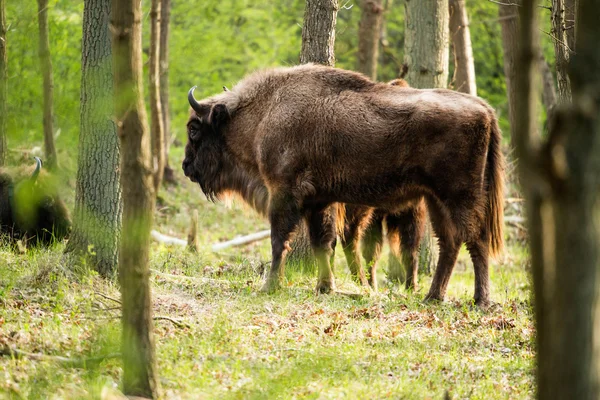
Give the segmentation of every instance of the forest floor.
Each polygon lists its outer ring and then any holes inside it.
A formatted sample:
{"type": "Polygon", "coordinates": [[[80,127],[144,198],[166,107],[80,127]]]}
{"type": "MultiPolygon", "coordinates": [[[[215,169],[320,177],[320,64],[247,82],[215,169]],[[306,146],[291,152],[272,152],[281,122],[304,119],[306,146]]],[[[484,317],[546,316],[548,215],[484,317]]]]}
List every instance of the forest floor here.
{"type": "MultiPolygon", "coordinates": [[[[199,209],[201,253],[191,254],[182,249],[153,243],[150,278],[153,292],[158,367],[163,396],[168,399],[255,399],[298,398],[317,399],[362,398],[443,399],[446,393],[453,399],[478,399],[531,398],[534,394],[534,332],[527,253],[517,231],[508,231],[508,247],[502,259],[492,263],[491,274],[493,306],[484,312],[472,305],[473,275],[471,263],[464,248],[451,280],[445,303],[422,303],[432,277],[422,274],[419,291],[411,292],[384,285],[387,253],[381,259],[379,294],[367,294],[351,280],[339,246],[335,257],[338,288],[365,295],[361,298],[314,294],[315,273],[304,273],[288,268],[286,286],[274,295],[260,293],[261,274],[271,257],[268,240],[214,254],[209,244],[268,228],[268,223],[243,206],[207,203],[199,189],[188,182],[165,189],[161,194],[154,227],[163,233],[185,239],[192,209],[199,209]]],[[[0,355],[0,398],[120,399],[118,388],[122,371],[119,358],[97,359],[120,352],[119,292],[116,283],[103,280],[83,266],[74,272],[63,265],[61,243],[50,250],[37,249],[18,255],[8,247],[0,247],[0,354],[12,348],[31,353],[23,357],[0,355]]]]}

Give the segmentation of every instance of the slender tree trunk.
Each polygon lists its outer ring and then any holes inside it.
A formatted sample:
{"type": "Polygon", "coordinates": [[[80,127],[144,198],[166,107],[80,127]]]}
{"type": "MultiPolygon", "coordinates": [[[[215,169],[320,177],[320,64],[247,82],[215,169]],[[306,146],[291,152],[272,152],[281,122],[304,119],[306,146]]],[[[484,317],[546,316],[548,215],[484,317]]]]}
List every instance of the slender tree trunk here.
{"type": "Polygon", "coordinates": [[[377,68],[379,49],[379,38],[381,31],[381,27],[383,16],[383,0],[361,0],[361,18],[359,24],[359,36],[357,60],[357,70],[368,76],[373,80],[377,80],[377,68]]]}
{"type": "MultiPolygon", "coordinates": [[[[304,16],[304,22],[302,30],[302,44],[300,56],[300,63],[314,63],[333,66],[335,62],[334,51],[336,18],[338,9],[338,0],[306,0],[306,4],[304,16]]],[[[316,266],[310,242],[308,228],[305,221],[303,219],[292,245],[292,249],[287,256],[287,263],[291,265],[299,264],[304,270],[315,270],[316,266]]]]}
{"type": "Polygon", "coordinates": [[[517,102],[516,98],[517,94],[517,89],[515,85],[516,73],[516,64],[519,45],[520,32],[519,23],[519,10],[522,0],[513,0],[499,5],[499,16],[501,25],[504,61],[504,70],[506,82],[509,111],[509,117],[511,137],[511,142],[515,143],[514,133],[517,124],[516,119],[516,111],[515,109],[517,102]]]}
{"type": "Polygon", "coordinates": [[[152,0],[150,16],[151,24],[151,33],[149,66],[151,125],[151,133],[154,189],[157,194],[163,179],[165,163],[164,122],[162,108],[162,103],[160,97],[160,80],[159,76],[160,66],[160,44],[161,12],[161,0],[152,0]]]}
{"type": "Polygon", "coordinates": [[[556,106],[557,98],[553,74],[546,60],[541,51],[540,50],[539,57],[539,66],[542,77],[543,90],[542,91],[542,101],[547,114],[547,118],[550,118],[555,106],[556,106]]]}
{"type": "Polygon", "coordinates": [[[302,30],[302,45],[300,57],[300,63],[315,63],[332,66],[335,64],[334,50],[336,18],[339,7],[338,0],[306,0],[306,6],[304,16],[304,22],[302,30]]]}
{"type": "Polygon", "coordinates": [[[148,269],[150,238],[155,198],[154,194],[150,158],[150,147],[145,107],[143,101],[141,0],[112,0],[112,37],[114,68],[115,111],[121,150],[121,159],[123,207],[123,228],[119,259],[119,275],[122,297],[122,320],[123,388],[125,394],[154,398],[158,397],[158,381],[156,367],[153,333],[152,308],[148,269]]]}
{"type": "Polygon", "coordinates": [[[83,256],[103,277],[113,277],[117,271],[118,249],[120,234],[122,209],[119,179],[119,146],[115,123],[112,117],[114,111],[111,39],[109,29],[111,0],[85,0],[84,5],[82,51],[82,63],[79,150],[73,229],[65,252],[73,254],[76,262],[83,256]]]}
{"type": "Polygon", "coordinates": [[[163,119],[164,137],[164,160],[165,164],[164,171],[164,181],[171,183],[176,183],[175,174],[169,163],[169,152],[171,140],[171,118],[169,102],[169,42],[170,22],[171,0],[161,0],[160,48],[159,55],[159,79],[160,95],[163,119]]]}
{"type": "Polygon", "coordinates": [[[558,98],[560,103],[569,102],[571,95],[571,87],[568,72],[569,59],[572,49],[569,48],[568,44],[566,24],[566,13],[565,0],[552,0],[552,14],[551,18],[552,24],[552,33],[555,51],[556,67],[556,72],[558,88],[558,98]]]}
{"type": "Polygon", "coordinates": [[[532,86],[535,81],[534,65],[537,29],[535,14],[538,1],[525,0],[521,12],[523,30],[520,39],[521,46],[516,84],[518,88],[518,122],[515,135],[521,175],[527,202],[535,296],[537,343],[537,375],[538,399],[596,399],[600,397],[600,369],[598,363],[600,352],[599,332],[600,254],[598,248],[600,229],[598,221],[600,213],[600,57],[597,45],[600,38],[600,9],[596,1],[580,0],[578,13],[576,50],[570,63],[569,76],[572,89],[572,104],[562,103],[557,106],[554,115],[555,120],[545,142],[540,136],[536,124],[536,93],[532,86]]]}
{"type": "Polygon", "coordinates": [[[453,44],[455,65],[453,81],[455,90],[473,95],[477,94],[476,87],[475,70],[468,18],[465,0],[449,0],[449,26],[451,39],[453,44]]]}
{"type": "Polygon", "coordinates": [[[578,0],[564,0],[565,13],[564,20],[565,25],[567,42],[567,46],[573,51],[576,45],[575,36],[576,29],[575,24],[577,19],[576,14],[578,4],[578,0]]]}
{"type": "MultiPolygon", "coordinates": [[[[404,63],[408,70],[405,78],[412,87],[421,88],[446,88],[448,79],[449,51],[449,27],[448,0],[423,1],[405,0],[405,48],[404,63]]],[[[438,248],[433,237],[433,232],[430,222],[428,221],[419,252],[419,265],[420,269],[427,272],[431,271],[437,262],[438,256],[438,248]]]]}
{"type": "MultiPolygon", "coordinates": [[[[384,9],[382,18],[381,19],[379,38],[379,42],[381,46],[379,54],[379,65],[381,70],[385,70],[386,60],[387,62],[386,52],[389,46],[389,43],[387,29],[387,20],[388,16],[393,4],[393,0],[384,0],[383,9],[384,9]]],[[[394,76],[393,79],[397,78],[399,76],[394,76]]],[[[384,77],[379,79],[385,79],[384,77]]]]}
{"type": "Polygon", "coordinates": [[[49,45],[49,39],[47,17],[48,0],[38,0],[39,47],[39,55],[43,78],[43,90],[44,94],[43,107],[43,124],[46,164],[49,169],[54,169],[57,165],[57,158],[53,134],[53,83],[52,66],[49,45]]]}
{"type": "Polygon", "coordinates": [[[425,1],[405,0],[405,49],[404,62],[408,67],[408,72],[405,78],[412,87],[419,88],[446,88],[448,80],[449,50],[449,31],[448,0],[437,0],[425,1]]]}
{"type": "Polygon", "coordinates": [[[7,110],[7,44],[6,35],[7,31],[6,27],[5,8],[5,0],[0,0],[0,167],[5,165],[6,160],[7,148],[6,116],[7,110]]]}

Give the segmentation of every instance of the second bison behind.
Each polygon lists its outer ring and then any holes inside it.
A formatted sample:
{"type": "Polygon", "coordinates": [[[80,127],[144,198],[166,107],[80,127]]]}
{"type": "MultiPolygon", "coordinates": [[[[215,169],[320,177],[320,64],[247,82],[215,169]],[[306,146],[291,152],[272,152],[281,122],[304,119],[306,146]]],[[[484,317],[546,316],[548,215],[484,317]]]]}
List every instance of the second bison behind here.
{"type": "Polygon", "coordinates": [[[502,244],[504,162],[500,148],[501,135],[494,112],[486,102],[476,97],[444,89],[420,90],[373,82],[361,74],[334,68],[308,64],[295,67],[264,70],[248,76],[231,90],[200,101],[194,100],[192,88],[188,96],[192,111],[187,125],[188,138],[183,166],[185,175],[198,184],[210,199],[226,191],[240,192],[249,202],[266,204],[271,225],[272,263],[264,289],[273,290],[279,286],[288,245],[302,217],[308,222],[311,242],[319,265],[318,291],[327,292],[336,290],[329,259],[336,234],[332,208],[335,202],[364,205],[394,212],[424,198],[440,248],[440,257],[427,299],[443,299],[461,245],[465,242],[475,267],[475,303],[485,306],[489,301],[488,257],[501,252],[502,244]]]}

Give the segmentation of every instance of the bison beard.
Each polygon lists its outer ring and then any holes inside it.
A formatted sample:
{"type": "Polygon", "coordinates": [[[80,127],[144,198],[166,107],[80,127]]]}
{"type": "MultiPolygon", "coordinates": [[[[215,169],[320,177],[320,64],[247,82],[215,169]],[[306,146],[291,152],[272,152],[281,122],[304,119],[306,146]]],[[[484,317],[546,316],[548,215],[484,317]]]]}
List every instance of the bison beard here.
{"type": "Polygon", "coordinates": [[[0,169],[0,233],[7,236],[11,242],[21,241],[25,244],[49,245],[66,237],[70,231],[71,222],[67,208],[57,194],[54,185],[49,181],[47,176],[40,176],[41,160],[36,157],[36,165],[33,172],[25,168],[10,169],[6,168],[0,169]]]}
{"type": "Polygon", "coordinates": [[[358,73],[309,64],[296,67],[267,70],[250,75],[231,90],[198,102],[193,98],[193,88],[187,97],[193,109],[187,125],[188,136],[183,167],[186,176],[198,183],[209,198],[227,191],[246,192],[247,200],[262,205],[267,212],[271,225],[272,263],[264,288],[269,291],[279,287],[286,253],[300,219],[305,218],[309,227],[311,243],[319,266],[318,292],[336,290],[329,260],[336,234],[331,208],[335,202],[368,206],[395,213],[425,201],[440,248],[440,257],[427,299],[443,299],[461,244],[466,243],[475,267],[475,302],[483,306],[489,302],[488,256],[498,254],[502,248],[503,186],[503,159],[500,149],[501,136],[494,112],[488,104],[476,97],[447,90],[420,90],[373,82],[358,73]]]}

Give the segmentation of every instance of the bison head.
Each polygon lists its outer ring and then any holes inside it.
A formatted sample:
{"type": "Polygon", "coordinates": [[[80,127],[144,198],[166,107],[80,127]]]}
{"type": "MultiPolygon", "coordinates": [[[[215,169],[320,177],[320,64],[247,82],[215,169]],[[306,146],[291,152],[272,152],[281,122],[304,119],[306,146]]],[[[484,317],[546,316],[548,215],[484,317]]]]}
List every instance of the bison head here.
{"type": "Polygon", "coordinates": [[[191,180],[199,184],[203,192],[210,200],[214,200],[221,190],[219,181],[226,161],[225,141],[221,131],[229,119],[230,115],[227,106],[214,98],[199,102],[193,97],[195,86],[188,92],[188,100],[193,110],[187,124],[188,142],[185,148],[185,156],[182,166],[185,175],[191,180]]]}
{"type": "Polygon", "coordinates": [[[0,186],[2,190],[2,214],[0,218],[2,232],[8,234],[12,240],[22,239],[26,242],[44,245],[48,245],[57,240],[61,240],[69,234],[71,227],[71,223],[69,213],[65,205],[59,197],[57,192],[55,183],[47,176],[40,176],[42,161],[36,157],[36,166],[31,176],[21,177],[18,171],[0,171],[0,186]]]}

